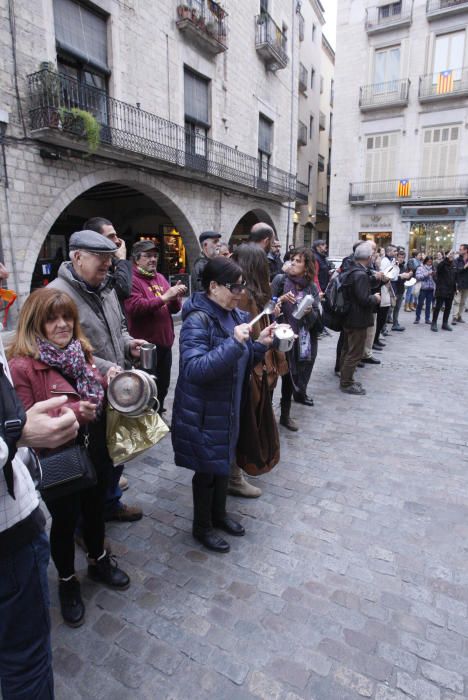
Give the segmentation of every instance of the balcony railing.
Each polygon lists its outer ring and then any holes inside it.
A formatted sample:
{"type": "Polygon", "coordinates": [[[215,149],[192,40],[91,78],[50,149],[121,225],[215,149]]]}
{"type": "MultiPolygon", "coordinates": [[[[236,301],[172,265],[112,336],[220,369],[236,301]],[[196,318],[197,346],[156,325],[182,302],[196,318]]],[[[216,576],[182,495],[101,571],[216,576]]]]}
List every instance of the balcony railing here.
{"type": "Polygon", "coordinates": [[[438,73],[425,75],[420,77],[419,86],[419,98],[420,102],[441,100],[460,97],[468,96],[468,67],[448,70],[438,73]]]}
{"type": "Polygon", "coordinates": [[[297,180],[296,185],[296,200],[307,202],[308,200],[308,185],[297,180]]]}
{"type": "Polygon", "coordinates": [[[323,155],[319,154],[318,157],[318,171],[320,172],[324,172],[325,168],[325,159],[323,155]]]}
{"type": "Polygon", "coordinates": [[[326,129],[326,115],[322,112],[320,110],[319,117],[319,130],[321,131],[325,131],[326,129]]]}
{"type": "Polygon", "coordinates": [[[298,130],[297,141],[298,145],[303,146],[307,145],[307,127],[303,122],[299,121],[298,124],[298,130]]]}
{"type": "Polygon", "coordinates": [[[350,183],[349,200],[350,204],[372,204],[380,202],[398,202],[431,200],[455,200],[468,198],[468,175],[455,175],[451,176],[439,176],[418,178],[396,179],[350,183]]]}
{"type": "Polygon", "coordinates": [[[317,214],[319,214],[323,216],[328,216],[328,203],[324,202],[317,201],[316,204],[316,210],[317,214]]]}
{"type": "Polygon", "coordinates": [[[283,201],[294,201],[296,189],[296,178],[289,173],[269,165],[266,173],[262,169],[260,178],[260,161],[256,158],[224,144],[205,137],[203,132],[193,131],[129,104],[112,98],[104,91],[85,85],[70,77],[47,70],[42,70],[28,76],[30,127],[36,137],[48,142],[69,147],[72,140],[82,150],[86,149],[86,125],[78,112],[83,111],[94,116],[100,133],[100,148],[116,159],[128,162],[131,153],[145,157],[146,165],[161,168],[157,161],[165,162],[167,171],[185,170],[203,174],[203,179],[209,177],[236,184],[251,191],[266,193],[283,201]]]}
{"type": "Polygon", "coordinates": [[[456,14],[468,11],[468,0],[427,0],[426,7],[426,15],[428,20],[431,21],[438,18],[456,14]]]}
{"type": "Polygon", "coordinates": [[[288,63],[288,58],[286,50],[286,37],[284,33],[268,13],[264,12],[256,16],[256,49],[258,53],[264,60],[268,70],[275,72],[279,69],[285,68],[288,63]]]}
{"type": "Polygon", "coordinates": [[[202,49],[211,54],[217,54],[226,51],[227,47],[227,14],[222,6],[213,0],[186,0],[177,3],[177,27],[183,32],[202,49]]]}
{"type": "Polygon", "coordinates": [[[409,89],[410,83],[409,79],[405,79],[368,85],[360,87],[359,107],[362,112],[389,107],[407,106],[408,102],[409,89]]]}
{"type": "Polygon", "coordinates": [[[299,89],[302,93],[306,93],[308,86],[308,72],[305,66],[301,63],[300,62],[299,71],[299,77],[298,81],[299,89]]]}
{"type": "Polygon", "coordinates": [[[403,0],[399,2],[389,3],[382,6],[375,6],[367,8],[366,13],[366,20],[365,25],[367,33],[371,34],[393,29],[399,27],[410,26],[412,21],[412,0],[403,0]]]}

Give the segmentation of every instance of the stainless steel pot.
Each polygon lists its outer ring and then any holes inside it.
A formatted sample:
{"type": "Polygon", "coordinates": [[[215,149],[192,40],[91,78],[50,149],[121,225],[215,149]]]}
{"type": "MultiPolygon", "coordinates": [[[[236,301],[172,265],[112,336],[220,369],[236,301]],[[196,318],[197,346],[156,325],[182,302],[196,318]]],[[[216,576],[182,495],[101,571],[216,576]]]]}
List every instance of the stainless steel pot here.
{"type": "Polygon", "coordinates": [[[107,392],[107,397],[110,404],[115,410],[128,416],[136,417],[141,415],[150,409],[159,409],[159,404],[157,397],[157,388],[155,380],[152,376],[141,370],[137,370],[133,369],[119,373],[110,381],[107,392]]]}
{"type": "Polygon", "coordinates": [[[280,324],[275,328],[274,334],[277,340],[277,344],[276,345],[277,349],[283,352],[287,352],[291,350],[294,344],[295,336],[293,329],[287,324],[280,324]]]}

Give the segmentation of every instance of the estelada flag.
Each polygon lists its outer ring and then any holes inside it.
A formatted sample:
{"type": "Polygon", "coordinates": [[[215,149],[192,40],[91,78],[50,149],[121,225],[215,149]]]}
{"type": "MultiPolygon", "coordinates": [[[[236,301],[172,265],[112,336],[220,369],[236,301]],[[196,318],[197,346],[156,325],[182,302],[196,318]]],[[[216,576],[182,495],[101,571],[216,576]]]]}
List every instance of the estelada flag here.
{"type": "Polygon", "coordinates": [[[406,197],[410,196],[411,190],[411,184],[409,180],[407,179],[400,179],[398,183],[397,194],[398,197],[406,197]]]}
{"type": "Polygon", "coordinates": [[[453,70],[444,70],[438,74],[436,90],[437,94],[444,94],[449,93],[453,91],[453,70]]]}

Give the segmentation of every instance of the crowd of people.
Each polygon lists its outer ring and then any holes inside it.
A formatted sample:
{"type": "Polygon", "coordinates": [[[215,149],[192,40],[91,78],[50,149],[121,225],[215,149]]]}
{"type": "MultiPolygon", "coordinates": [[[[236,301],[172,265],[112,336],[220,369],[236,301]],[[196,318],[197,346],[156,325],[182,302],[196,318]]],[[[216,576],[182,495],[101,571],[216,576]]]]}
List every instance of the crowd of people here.
{"type": "MultiPolygon", "coordinates": [[[[159,413],[163,417],[171,378],[172,348],[175,338],[173,316],[182,310],[179,367],[172,412],[171,433],[175,464],[193,471],[193,537],[209,550],[226,554],[231,548],[224,535],[244,536],[245,527],[226,511],[227,494],[248,498],[261,497],[261,489],[247,480],[236,458],[244,414],[271,406],[276,385],[281,378],[280,425],[295,433],[300,427],[291,415],[293,402],[309,407],[315,405],[309,387],[321,339],[327,333],[321,308],[330,283],[338,274],[346,303],[337,348],[336,370],[342,391],[360,396],[366,392],[354,377],[357,367],[381,362],[374,354],[386,347],[382,339],[392,331],[401,332],[400,309],[415,312],[415,324],[420,322],[423,309],[433,331],[443,308],[443,330],[452,330],[449,319],[456,288],[461,292],[451,324],[462,323],[468,291],[468,246],[461,246],[457,259],[451,251],[436,261],[415,251],[407,262],[405,251],[390,245],[382,252],[371,242],[357,242],[337,272],[328,260],[326,242],[317,239],[311,247],[292,248],[282,260],[281,245],[270,226],[261,222],[252,227],[248,240],[232,251],[215,230],[200,234],[201,254],[192,268],[191,296],[182,282],[171,285],[157,269],[159,255],[154,241],[136,241],[128,261],[125,245],[109,220],[100,217],[88,220],[82,230],[70,236],[68,261],[61,264],[56,281],[32,293],[22,307],[7,358],[0,340],[3,411],[0,436],[0,543],[0,677],[3,698],[53,698],[47,585],[48,543],[34,480],[35,452],[43,460],[68,446],[84,447],[96,471],[93,485],[52,498],[42,495],[51,517],[50,551],[57,573],[61,614],[66,625],[77,628],[85,621],[85,607],[75,566],[75,544],[86,550],[89,578],[111,588],[125,590],[131,583],[128,574],[120,567],[105,536],[106,521],[129,522],[142,518],[141,508],[122,502],[122,492],[129,487],[121,465],[114,465],[106,445],[106,389],[117,374],[139,362],[140,348],[149,341],[158,347],[153,372],[158,389],[159,413]],[[275,331],[285,323],[292,333],[288,351],[281,349],[275,331]],[[268,401],[262,403],[258,387],[266,382],[268,401]]],[[[0,275],[6,279],[7,271],[0,265],[0,275]]]]}

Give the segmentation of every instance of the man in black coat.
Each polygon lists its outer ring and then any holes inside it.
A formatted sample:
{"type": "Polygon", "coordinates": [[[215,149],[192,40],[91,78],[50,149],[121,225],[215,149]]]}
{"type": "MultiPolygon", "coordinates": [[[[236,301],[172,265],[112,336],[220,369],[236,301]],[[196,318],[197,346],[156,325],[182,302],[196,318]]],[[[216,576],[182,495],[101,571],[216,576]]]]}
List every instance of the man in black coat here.
{"type": "Polygon", "coordinates": [[[458,310],[454,312],[452,324],[457,323],[463,323],[465,322],[462,315],[464,311],[466,302],[468,299],[468,244],[461,244],[459,248],[459,255],[456,261],[457,279],[457,287],[460,295],[458,307],[458,310]]]}
{"type": "Polygon", "coordinates": [[[446,253],[442,261],[438,264],[436,274],[436,287],[435,294],[436,302],[432,319],[431,330],[437,332],[438,328],[437,324],[438,316],[443,305],[444,306],[442,329],[448,331],[453,330],[449,324],[449,317],[456,289],[457,271],[454,261],[454,250],[446,253]]]}
{"type": "Polygon", "coordinates": [[[355,395],[362,395],[366,393],[362,386],[354,380],[354,372],[363,355],[368,327],[373,326],[373,312],[380,302],[380,293],[372,294],[369,275],[367,269],[371,261],[372,253],[372,246],[368,241],[356,247],[354,254],[354,261],[350,263],[349,268],[343,283],[346,297],[349,303],[349,310],[344,321],[344,339],[340,362],[340,387],[343,392],[355,395]]]}
{"type": "Polygon", "coordinates": [[[328,261],[327,254],[327,245],[325,241],[321,239],[316,239],[313,243],[312,247],[319,267],[318,274],[318,278],[321,291],[324,292],[328,284],[330,278],[330,274],[333,270],[333,265],[328,261]]]}

